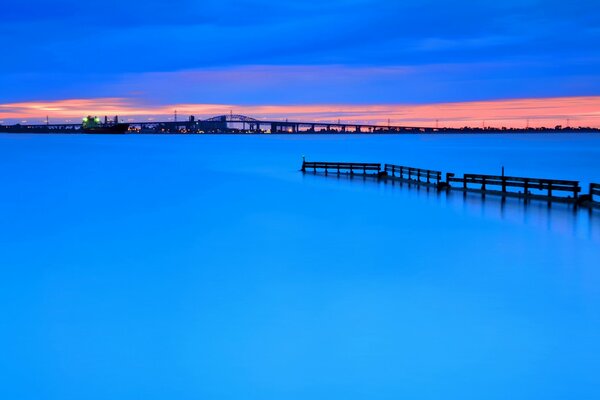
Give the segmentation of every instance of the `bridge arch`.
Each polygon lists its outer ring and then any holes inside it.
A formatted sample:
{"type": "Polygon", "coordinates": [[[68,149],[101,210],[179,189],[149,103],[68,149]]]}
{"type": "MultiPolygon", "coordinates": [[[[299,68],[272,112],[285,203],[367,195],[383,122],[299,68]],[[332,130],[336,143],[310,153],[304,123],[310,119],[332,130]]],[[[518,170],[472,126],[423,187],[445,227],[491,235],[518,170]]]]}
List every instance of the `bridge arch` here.
{"type": "Polygon", "coordinates": [[[204,121],[211,122],[257,122],[258,120],[254,118],[243,115],[237,114],[224,114],[226,115],[222,115],[209,118],[204,121]]]}

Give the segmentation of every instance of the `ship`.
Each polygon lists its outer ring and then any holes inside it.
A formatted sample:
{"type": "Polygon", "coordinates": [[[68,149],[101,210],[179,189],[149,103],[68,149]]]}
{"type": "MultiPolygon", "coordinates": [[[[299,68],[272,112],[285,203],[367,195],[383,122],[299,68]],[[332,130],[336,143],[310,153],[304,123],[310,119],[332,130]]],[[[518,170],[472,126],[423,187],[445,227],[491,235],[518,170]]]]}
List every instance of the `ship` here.
{"type": "Polygon", "coordinates": [[[118,123],[118,116],[115,116],[113,121],[109,122],[106,116],[104,118],[104,123],[102,123],[98,117],[87,116],[83,118],[81,130],[83,133],[98,134],[123,134],[127,132],[129,128],[129,124],[123,123],[118,123]]]}

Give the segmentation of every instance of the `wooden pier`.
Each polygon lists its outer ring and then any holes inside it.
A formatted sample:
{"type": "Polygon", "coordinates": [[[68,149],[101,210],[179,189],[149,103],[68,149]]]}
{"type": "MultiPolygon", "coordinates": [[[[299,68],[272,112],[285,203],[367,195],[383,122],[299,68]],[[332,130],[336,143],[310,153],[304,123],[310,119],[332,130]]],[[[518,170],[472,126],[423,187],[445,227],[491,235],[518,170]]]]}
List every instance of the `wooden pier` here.
{"type": "Polygon", "coordinates": [[[380,163],[336,162],[308,162],[303,159],[301,171],[304,173],[308,172],[328,174],[377,177],[377,179],[403,181],[412,184],[436,187],[438,191],[445,191],[452,190],[479,193],[483,196],[488,195],[523,198],[526,202],[530,200],[537,200],[546,201],[549,205],[554,202],[566,203],[590,208],[600,208],[600,184],[596,183],[589,184],[589,194],[581,194],[582,189],[579,181],[539,178],[521,177],[501,175],[465,174],[461,177],[457,177],[454,173],[446,173],[446,178],[444,182],[442,171],[432,170],[385,163],[382,171],[380,163]]]}
{"type": "Polygon", "coordinates": [[[589,192],[588,205],[591,207],[600,208],[600,184],[596,183],[591,183],[589,186],[589,192]]]}
{"type": "Polygon", "coordinates": [[[390,164],[385,164],[383,171],[387,173],[387,177],[411,183],[439,186],[442,180],[442,172],[440,171],[431,170],[390,164]]]}
{"type": "Polygon", "coordinates": [[[487,194],[499,195],[509,197],[521,197],[527,199],[534,199],[545,200],[549,202],[577,202],[580,191],[579,181],[518,177],[499,175],[465,174],[461,177],[457,177],[452,173],[446,173],[446,181],[450,189],[487,194]],[[453,186],[452,183],[459,183],[459,186],[453,186]]]}
{"type": "Polygon", "coordinates": [[[343,174],[356,175],[368,175],[381,176],[381,163],[364,163],[342,162],[309,162],[303,161],[301,170],[304,174],[308,170],[312,170],[315,175],[318,172],[322,172],[327,176],[329,172],[333,172],[338,175],[343,174]]]}

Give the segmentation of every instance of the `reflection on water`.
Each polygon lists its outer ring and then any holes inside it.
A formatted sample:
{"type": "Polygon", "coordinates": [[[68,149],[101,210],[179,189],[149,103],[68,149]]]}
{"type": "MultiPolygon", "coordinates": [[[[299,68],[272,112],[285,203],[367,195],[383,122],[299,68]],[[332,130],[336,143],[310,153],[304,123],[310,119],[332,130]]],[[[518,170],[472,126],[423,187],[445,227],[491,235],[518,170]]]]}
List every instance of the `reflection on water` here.
{"type": "Polygon", "coordinates": [[[586,208],[577,208],[567,204],[555,203],[549,206],[545,201],[530,201],[526,202],[522,199],[510,198],[503,198],[496,196],[483,196],[472,193],[465,194],[451,191],[446,197],[446,204],[450,205],[455,208],[460,207],[466,212],[488,218],[493,218],[516,224],[522,224],[539,229],[543,229],[553,232],[594,240],[600,243],[600,213],[586,208]]]}
{"type": "Polygon", "coordinates": [[[396,180],[379,181],[376,177],[355,176],[330,174],[326,176],[322,173],[314,174],[309,172],[304,175],[309,178],[347,181],[359,186],[376,185],[389,186],[397,190],[401,190],[403,196],[434,202],[452,212],[459,212],[472,216],[476,216],[486,219],[500,220],[508,223],[528,226],[534,228],[590,240],[600,243],[600,210],[560,203],[549,204],[542,200],[526,200],[518,198],[458,191],[438,191],[435,187],[396,180]]]}

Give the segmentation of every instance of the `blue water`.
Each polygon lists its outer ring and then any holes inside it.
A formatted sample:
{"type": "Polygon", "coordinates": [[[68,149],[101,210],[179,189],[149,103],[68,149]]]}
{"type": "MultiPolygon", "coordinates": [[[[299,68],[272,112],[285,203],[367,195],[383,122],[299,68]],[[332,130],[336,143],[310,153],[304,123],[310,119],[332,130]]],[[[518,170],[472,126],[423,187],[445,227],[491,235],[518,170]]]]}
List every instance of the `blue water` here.
{"type": "Polygon", "coordinates": [[[527,399],[600,399],[600,212],[574,211],[567,206],[506,200],[456,193],[442,194],[403,185],[298,173],[302,154],[310,160],[389,162],[453,172],[499,173],[503,164],[507,174],[600,182],[600,135],[429,136],[98,136],[0,135],[0,392],[5,399],[527,399]]]}

